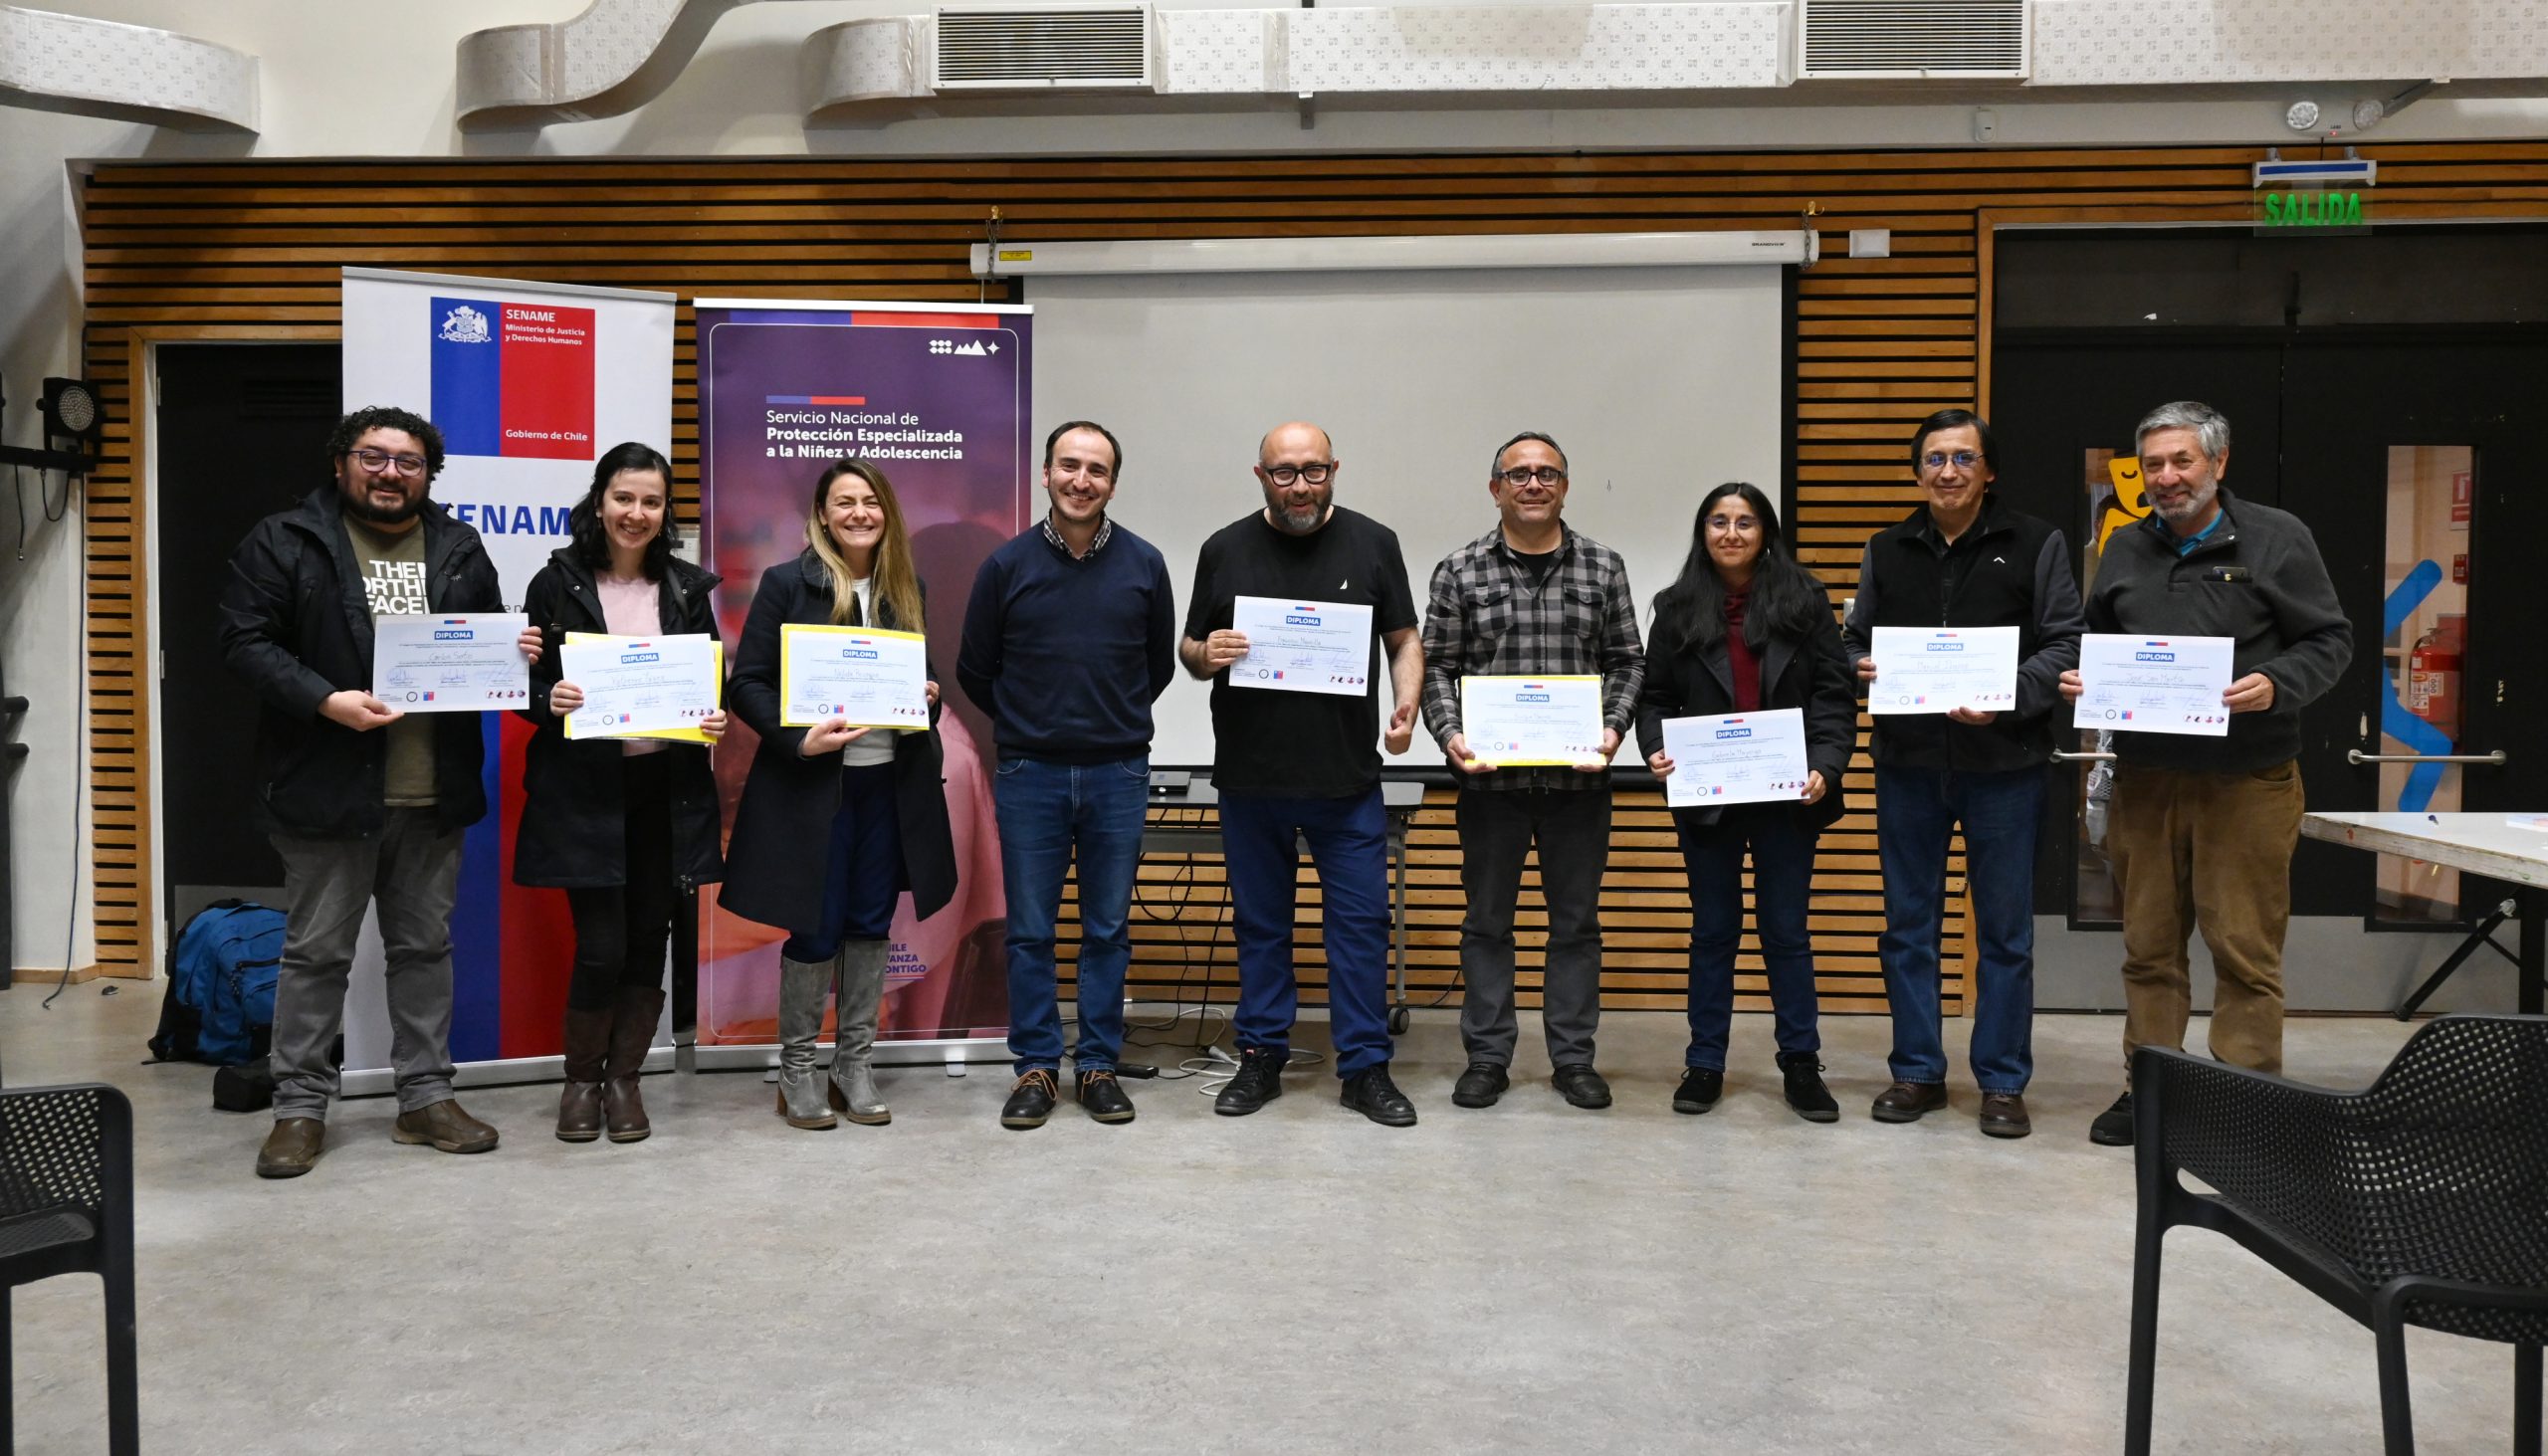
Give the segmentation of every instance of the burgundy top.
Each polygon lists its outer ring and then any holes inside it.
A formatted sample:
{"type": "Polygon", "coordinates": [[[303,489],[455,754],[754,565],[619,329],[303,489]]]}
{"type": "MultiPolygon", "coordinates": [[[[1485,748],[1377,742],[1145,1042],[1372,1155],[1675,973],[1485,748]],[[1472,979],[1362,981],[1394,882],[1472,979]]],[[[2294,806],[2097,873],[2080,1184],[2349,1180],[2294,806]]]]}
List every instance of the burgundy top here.
{"type": "Polygon", "coordinates": [[[1734,710],[1738,713],[1758,712],[1762,705],[1762,691],[1759,661],[1744,638],[1744,613],[1748,593],[1729,592],[1725,598],[1727,646],[1734,710]]]}

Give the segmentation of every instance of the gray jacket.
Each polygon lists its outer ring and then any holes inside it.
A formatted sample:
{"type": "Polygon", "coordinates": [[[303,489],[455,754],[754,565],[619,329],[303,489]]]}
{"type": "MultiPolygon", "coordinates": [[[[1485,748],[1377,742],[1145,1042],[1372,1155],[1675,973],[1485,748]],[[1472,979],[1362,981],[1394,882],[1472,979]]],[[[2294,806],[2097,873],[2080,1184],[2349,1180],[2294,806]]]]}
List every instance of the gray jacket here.
{"type": "Polygon", "coordinates": [[[2227,739],[2116,730],[2113,744],[2120,761],[2222,772],[2251,772],[2290,761],[2302,750],[2301,710],[2333,688],[2351,660],[2353,633],[2312,535],[2300,519],[2279,510],[2234,500],[2225,487],[2218,497],[2225,518],[2209,538],[2181,557],[2173,531],[2155,515],[2109,537],[2085,609],[2090,632],[2151,636],[2177,634],[2234,639],[2232,679],[2260,672],[2275,684],[2274,703],[2266,712],[2232,714],[2227,739]]]}

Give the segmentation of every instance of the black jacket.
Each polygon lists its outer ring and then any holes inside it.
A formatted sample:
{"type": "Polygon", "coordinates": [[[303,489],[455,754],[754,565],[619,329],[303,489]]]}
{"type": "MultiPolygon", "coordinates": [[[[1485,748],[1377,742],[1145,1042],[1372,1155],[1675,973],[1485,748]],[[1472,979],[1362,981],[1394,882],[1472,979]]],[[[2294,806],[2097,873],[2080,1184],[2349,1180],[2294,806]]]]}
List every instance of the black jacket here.
{"type": "MultiPolygon", "coordinates": [[[[729,687],[731,710],[759,735],[728,848],[728,878],[719,898],[721,906],[755,922],[807,935],[819,928],[830,826],[839,805],[841,770],[838,752],[807,760],[799,751],[806,729],[781,726],[780,645],[782,624],[830,624],[832,601],[828,572],[809,547],[796,558],[767,569],[756,590],[735,658],[729,687]]],[[[953,900],[957,872],[943,783],[943,752],[932,705],[932,729],[897,733],[893,765],[905,885],[913,893],[916,915],[925,920],[953,900]]]]}
{"type": "MultiPolygon", "coordinates": [[[[2308,526],[2289,513],[2234,499],[2225,486],[2218,495],[2225,520],[2191,552],[2180,557],[2172,529],[2156,515],[2111,534],[2103,550],[2086,610],[2090,631],[2141,636],[2217,636],[2234,638],[2232,679],[2259,672],[2275,683],[2275,701],[2266,712],[2231,714],[2227,738],[2117,730],[2113,749],[2122,761],[2219,772],[2251,772],[2290,761],[2302,750],[2301,712],[2335,685],[2351,659],[2353,633],[2308,526]]],[[[2080,728],[2105,727],[2081,720],[2080,728]]]]}
{"type": "MultiPolygon", "coordinates": [[[[559,547],[528,586],[526,612],[542,633],[542,655],[531,668],[531,703],[521,714],[537,728],[526,750],[523,786],[526,797],[517,836],[513,878],[521,885],[569,888],[611,887],[626,884],[623,746],[617,738],[567,739],[564,723],[548,710],[548,693],[563,677],[560,653],[569,632],[609,633],[591,569],[568,547],[559,547]]],[[[672,803],[674,874],[685,886],[722,879],[719,798],[705,745],[666,743],[672,803]]],[[[671,558],[658,592],[659,626],[664,635],[718,634],[710,592],[721,579],[684,559],[671,558]]]]}
{"type": "Polygon", "coordinates": [[[1870,656],[1873,627],[2017,627],[2019,634],[2016,706],[1986,725],[1962,724],[1939,715],[1886,715],[1873,718],[1871,755],[1877,763],[1921,769],[1995,772],[2030,768],[2047,762],[2056,726],[2067,728],[2068,713],[2059,695],[2059,675],[2076,666],[2084,619],[2063,533],[2039,519],[2006,507],[1991,493],[1975,521],[1951,546],[1937,529],[1926,505],[1868,540],[1862,555],[1858,588],[1842,639],[1850,664],[1870,656]]]}
{"type": "MultiPolygon", "coordinates": [[[[373,620],[341,513],[339,490],[332,483],[314,491],[299,506],[261,520],[235,550],[220,606],[219,637],[227,664],[256,692],[261,705],[255,767],[255,820],[265,832],[310,839],[368,839],[385,825],[385,734],[353,730],[319,716],[319,705],[334,692],[372,688],[373,620]]],[[[421,506],[429,611],[437,615],[504,611],[500,580],[476,530],[430,501],[421,506]]],[[[473,713],[436,714],[433,738],[438,821],[448,833],[475,823],[485,815],[483,715],[473,713]]]]}
{"type": "MultiPolygon", "coordinates": [[[[1843,655],[1838,630],[1827,613],[1817,610],[1804,638],[1774,636],[1760,651],[1762,709],[1802,709],[1808,768],[1821,774],[1827,791],[1816,803],[1794,805],[1812,831],[1821,831],[1846,813],[1843,780],[1854,747],[1857,707],[1853,672],[1843,655]]],[[[1730,662],[1722,639],[1704,650],[1693,641],[1685,625],[1659,616],[1651,626],[1636,725],[1641,753],[1649,758],[1663,747],[1662,723],[1667,719],[1735,713],[1730,662]]],[[[1713,825],[1726,810],[1721,807],[1689,807],[1672,810],[1677,821],[1695,826],[1713,825]]],[[[1761,804],[1740,807],[1772,810],[1777,805],[1761,804]]]]}

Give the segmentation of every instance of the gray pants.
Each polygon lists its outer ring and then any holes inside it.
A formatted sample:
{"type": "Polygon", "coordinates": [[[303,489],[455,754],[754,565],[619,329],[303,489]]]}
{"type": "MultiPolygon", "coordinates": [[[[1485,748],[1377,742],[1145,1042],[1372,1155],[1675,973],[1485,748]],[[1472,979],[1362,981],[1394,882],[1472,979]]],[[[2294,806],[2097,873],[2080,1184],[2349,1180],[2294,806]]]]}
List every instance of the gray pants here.
{"type": "Polygon", "coordinates": [[[1461,879],[1466,901],[1460,943],[1460,964],[1466,987],[1460,1027],[1470,1062],[1509,1066],[1517,1038],[1514,923],[1525,861],[1536,841],[1549,926],[1544,974],[1543,1016],[1546,1041],[1553,1067],[1592,1063],[1598,1013],[1601,942],[1597,900],[1609,845],[1611,794],[1605,782],[1579,789],[1489,789],[1462,787],[1455,817],[1462,850],[1461,879]]]}
{"type": "Polygon", "coordinates": [[[271,1059],[275,1118],[324,1118],[340,1084],[329,1054],[342,1026],[347,982],[366,906],[376,902],[386,960],[386,999],[392,1027],[392,1060],[400,1112],[414,1111],[453,1097],[449,1045],[454,996],[450,917],[454,909],[463,835],[442,832],[431,808],[390,808],[382,834],[369,841],[307,840],[275,835],[272,841],[285,865],[288,922],[279,974],[271,1059]]]}

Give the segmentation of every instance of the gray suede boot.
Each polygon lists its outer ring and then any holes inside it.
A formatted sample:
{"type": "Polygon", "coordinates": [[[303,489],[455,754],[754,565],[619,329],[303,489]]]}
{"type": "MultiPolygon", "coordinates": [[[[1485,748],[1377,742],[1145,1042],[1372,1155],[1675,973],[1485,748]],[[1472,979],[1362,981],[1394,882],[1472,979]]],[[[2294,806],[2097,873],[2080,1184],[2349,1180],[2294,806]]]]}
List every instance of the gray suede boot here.
{"type": "Polygon", "coordinates": [[[886,940],[854,939],[844,943],[837,962],[838,968],[835,1054],[831,1069],[830,1103],[854,1124],[881,1125],[890,1122],[890,1111],[876,1089],[871,1066],[872,1049],[878,1027],[890,945],[886,940]]]}
{"type": "Polygon", "coordinates": [[[820,1021],[833,962],[799,962],[782,956],[778,1005],[779,1080],[776,1110],[791,1127],[808,1130],[829,1130],[837,1124],[824,1096],[816,1065],[820,1021]]]}

